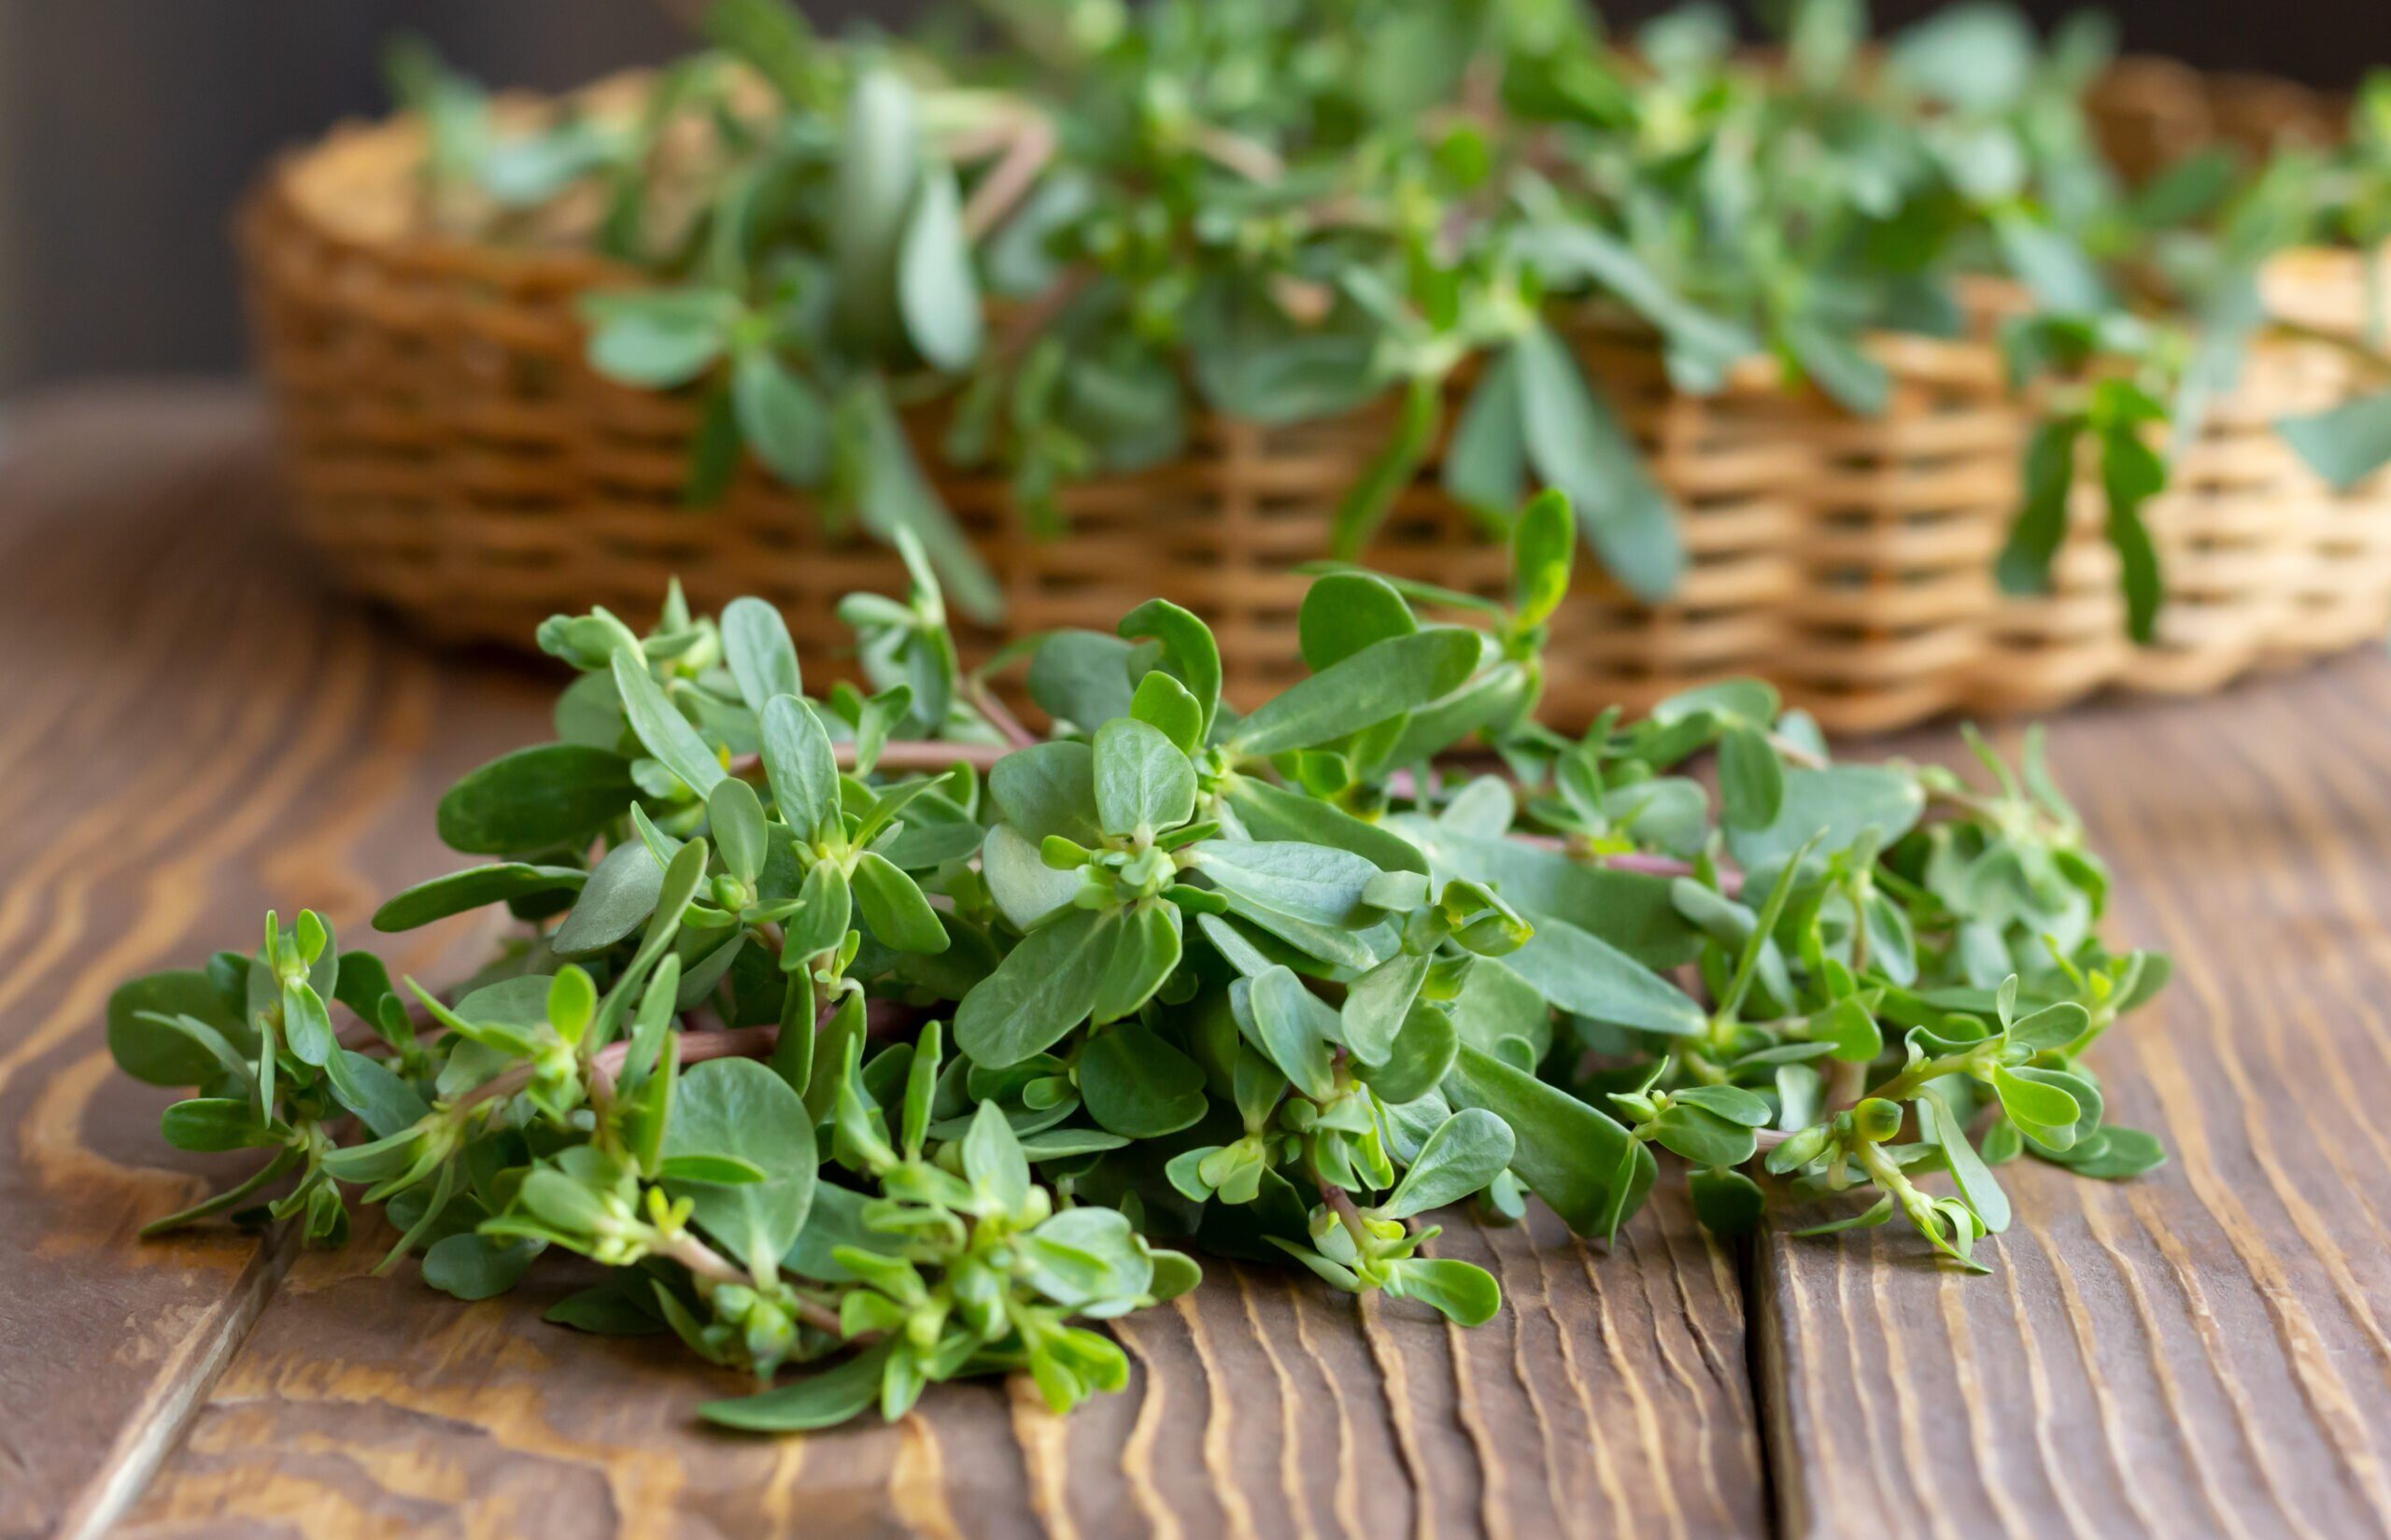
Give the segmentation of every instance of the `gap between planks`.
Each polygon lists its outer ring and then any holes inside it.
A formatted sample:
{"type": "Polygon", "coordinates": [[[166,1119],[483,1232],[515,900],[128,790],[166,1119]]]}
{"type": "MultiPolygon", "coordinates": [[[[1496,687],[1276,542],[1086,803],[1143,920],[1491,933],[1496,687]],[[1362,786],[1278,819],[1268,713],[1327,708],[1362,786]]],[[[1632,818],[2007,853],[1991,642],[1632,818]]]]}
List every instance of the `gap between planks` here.
{"type": "Polygon", "coordinates": [[[298,1227],[285,1222],[264,1237],[226,1298],[214,1308],[210,1324],[180,1344],[174,1359],[116,1437],[102,1465],[62,1516],[51,1540],[98,1540],[109,1533],[147,1491],[169,1456],[176,1450],[288,1273],[300,1246],[298,1227]]]}

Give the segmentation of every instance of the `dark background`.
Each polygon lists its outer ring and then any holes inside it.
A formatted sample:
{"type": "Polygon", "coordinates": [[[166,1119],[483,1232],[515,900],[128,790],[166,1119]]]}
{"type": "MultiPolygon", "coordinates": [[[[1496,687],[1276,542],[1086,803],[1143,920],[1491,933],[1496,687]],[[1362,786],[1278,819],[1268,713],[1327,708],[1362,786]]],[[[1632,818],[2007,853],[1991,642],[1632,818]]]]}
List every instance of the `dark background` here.
{"type": "MultiPolygon", "coordinates": [[[[377,40],[401,26],[421,32],[465,70],[493,83],[555,88],[683,50],[687,35],[672,17],[680,0],[0,0],[0,390],[105,374],[229,371],[244,352],[225,217],[252,173],[273,152],[345,117],[378,111],[384,102],[375,64],[377,40]]],[[[2371,64],[2391,63],[2391,7],[2382,0],[2121,0],[2114,6],[2129,49],[2172,54],[2205,65],[2285,74],[2323,85],[2348,86],[2371,64]]],[[[865,16],[894,27],[921,7],[860,0],[803,0],[818,22],[865,16]]],[[[1936,8],[1921,0],[1877,0],[1878,22],[1888,26],[1936,8]]],[[[1648,0],[1616,0],[1603,9],[1622,25],[1663,7],[1648,0]]],[[[2063,0],[2029,0],[2027,9],[2047,19],[2078,7],[2063,0]]]]}

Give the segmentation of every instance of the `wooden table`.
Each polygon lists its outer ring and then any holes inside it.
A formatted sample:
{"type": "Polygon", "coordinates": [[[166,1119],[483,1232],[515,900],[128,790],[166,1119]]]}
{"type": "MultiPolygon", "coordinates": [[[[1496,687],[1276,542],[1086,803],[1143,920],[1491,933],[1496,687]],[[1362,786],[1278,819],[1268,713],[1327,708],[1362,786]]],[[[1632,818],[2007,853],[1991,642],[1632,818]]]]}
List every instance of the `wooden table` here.
{"type": "MultiPolygon", "coordinates": [[[[701,1432],[691,1408],[733,1387],[672,1345],[580,1337],[538,1322],[551,1288],[472,1307],[367,1269],[380,1247],[312,1254],[214,1229],[144,1245],[134,1228],[223,1178],[224,1162],[175,1154],[155,1135],[163,1095],[111,1072],[100,1008],[121,976],[251,943],[263,907],[316,905],[355,928],[378,895],[450,865],[427,832],[439,790],[486,755],[543,734],[550,681],[500,659],[442,660],[321,595],[304,556],[277,536],[257,411],[238,394],[180,390],[61,399],[13,415],[0,480],[0,1534],[753,1535],[1634,1534],[1638,1536],[2362,1535],[2391,1533],[2391,661],[2369,654],[2202,702],[2100,705],[2057,725],[2056,757],[2120,877],[2116,935],[2176,954],[2178,982],[2098,1056],[2115,1117],[2162,1130],[2175,1159],[2132,1185],[2091,1184],[2028,1162],[2006,1177],[2021,1213],[1987,1279],[1938,1270],[1899,1227],[1813,1241],[1769,1236],[1743,1256],[1706,1240],[1678,1201],[1657,1202],[1606,1257],[1542,1217],[1522,1230],[1451,1234],[1450,1249],[1500,1273],[1508,1307],[1490,1327],[1464,1333],[1405,1303],[1354,1302],[1295,1274],[1216,1266],[1196,1295],[1124,1324],[1135,1382],[1065,1421],[994,1384],[941,1388],[904,1422],[775,1441],[701,1432]]],[[[432,970],[480,938],[450,932],[393,960],[432,970]]],[[[1946,753],[1948,733],[1902,745],[1946,753]]]]}

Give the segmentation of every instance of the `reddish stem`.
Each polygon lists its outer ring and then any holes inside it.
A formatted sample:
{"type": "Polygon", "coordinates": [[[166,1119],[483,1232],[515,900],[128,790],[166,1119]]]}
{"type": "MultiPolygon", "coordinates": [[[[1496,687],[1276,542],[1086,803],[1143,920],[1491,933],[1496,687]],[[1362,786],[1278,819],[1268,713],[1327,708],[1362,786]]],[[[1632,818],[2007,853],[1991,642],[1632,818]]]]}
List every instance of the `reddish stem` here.
{"type": "Polygon", "coordinates": [[[1040,741],[988,686],[984,680],[975,676],[968,681],[967,691],[974,707],[1015,747],[1030,747],[1040,741]]]}

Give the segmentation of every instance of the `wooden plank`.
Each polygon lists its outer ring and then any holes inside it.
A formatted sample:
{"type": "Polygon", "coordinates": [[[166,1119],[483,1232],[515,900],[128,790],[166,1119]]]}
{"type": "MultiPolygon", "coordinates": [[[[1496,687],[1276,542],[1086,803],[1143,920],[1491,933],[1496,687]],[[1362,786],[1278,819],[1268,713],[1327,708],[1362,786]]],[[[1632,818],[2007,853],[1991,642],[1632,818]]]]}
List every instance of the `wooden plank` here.
{"type": "Polygon", "coordinates": [[[1123,1324],[1137,1381],[1065,1421],[994,1384],[941,1388],[904,1423],[779,1441],[701,1432],[693,1406],[737,1386],[670,1344],[587,1339],[537,1321],[561,1282],[469,1307],[401,1278],[364,1277],[379,1249],[369,1232],[346,1252],[288,1257],[220,1231],[142,1246],[131,1232],[226,1169],[177,1157],[156,1140],[154,1112],[168,1098],[112,1076],[100,1043],[99,1004],[123,973],[249,943],[263,906],[316,903],[351,930],[376,895],[446,867],[427,832],[437,791],[471,762],[544,731],[546,691],[487,661],[440,667],[305,595],[286,552],[259,529],[254,421],[244,410],[169,402],[144,410],[99,403],[35,423],[0,501],[74,511],[1,535],[45,559],[0,564],[0,646],[14,714],[0,723],[0,853],[17,877],[0,902],[1,1109],[23,1133],[0,1175],[8,1274],[0,1278],[0,1488],[13,1504],[0,1533],[98,1531],[162,1469],[127,1526],[135,1533],[461,1532],[587,1536],[757,1532],[960,1534],[1760,1533],[1763,1508],[1736,1270],[1673,1197],[1641,1220],[1607,1259],[1572,1242],[1548,1214],[1520,1231],[1457,1226],[1440,1245],[1496,1269],[1512,1307],[1492,1326],[1464,1334],[1412,1304],[1353,1301],[1287,1271],[1219,1267],[1196,1297],[1123,1324]]]}
{"type": "Polygon", "coordinates": [[[1442,1248],[1496,1270],[1510,1307],[1488,1327],[1464,1332],[1411,1303],[1351,1300],[1291,1271],[1209,1264],[1206,1286],[1173,1306],[1119,1324],[1137,1368],[1132,1387],[1054,1419],[1024,1384],[942,1386],[895,1428],[866,1422],[803,1438],[748,1438],[701,1431],[694,1407],[743,1384],[663,1339],[595,1339],[543,1324],[537,1316],[566,1286],[552,1279],[474,1307],[444,1299],[406,1278],[370,1279],[371,1236],[343,1254],[304,1256],[121,1533],[148,1537],[228,1533],[470,1533],[572,1537],[785,1533],[954,1535],[1639,1534],[1692,1537],[1759,1535],[1763,1506],[1733,1265],[1673,1200],[1641,1220],[1607,1259],[1572,1241],[1548,1213],[1522,1229],[1481,1231],[1463,1220],[1442,1248]]]}
{"type": "Polygon", "coordinates": [[[249,945],[262,906],[307,891],[340,917],[360,917],[374,893],[438,861],[419,839],[438,781],[537,699],[520,678],[480,685],[481,709],[361,623],[291,599],[293,563],[255,520],[264,478],[254,407],[220,393],[80,401],[14,418],[0,497],[0,1124],[13,1135],[0,1151],[0,1535],[94,1533],[136,1492],[275,1285],[287,1255],[221,1227],[145,1245],[137,1226],[223,1181],[238,1159],[181,1156],[160,1141],[155,1118],[169,1095],[116,1076],[104,1050],[103,1006],[115,982],[130,973],[193,962],[215,947],[249,945]]]}
{"type": "Polygon", "coordinates": [[[1900,1225],[1838,1238],[1765,1242],[1755,1314],[1763,1347],[1765,1418],[1785,1534],[1908,1533],[1921,1536],[2180,1534],[2356,1536],[2391,1533],[2391,1489],[2382,1462],[2391,1440],[2391,1138],[2382,1123],[2391,1082],[2391,663],[2373,651],[2297,677],[2259,681],[2215,701],[2109,706],[2064,718],[2052,734],[2057,766],[2117,874],[2116,939],[2172,951],[2178,976],[2160,1002],[2106,1038],[2094,1056],[2112,1117],[2162,1132],[2171,1165],[2125,1186],[2086,1181],[2029,1161],[2002,1168],[2019,1220],[1997,1248],[1997,1277],[1967,1279],[1932,1267],[1900,1225]]]}

